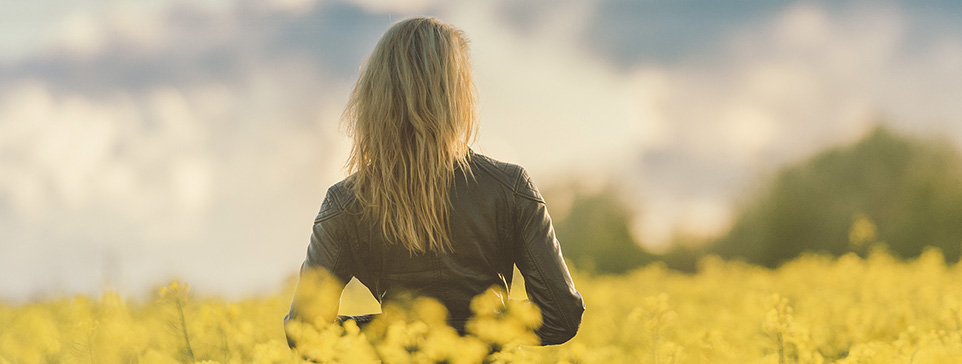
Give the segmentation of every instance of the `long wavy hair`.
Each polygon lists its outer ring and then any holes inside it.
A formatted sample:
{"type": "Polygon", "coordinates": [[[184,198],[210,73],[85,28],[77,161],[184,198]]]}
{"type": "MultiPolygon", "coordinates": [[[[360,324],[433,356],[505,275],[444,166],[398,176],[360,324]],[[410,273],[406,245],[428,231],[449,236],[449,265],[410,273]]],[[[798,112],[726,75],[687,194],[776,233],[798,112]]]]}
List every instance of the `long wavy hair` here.
{"type": "Polygon", "coordinates": [[[365,216],[379,222],[382,232],[389,243],[400,243],[412,253],[443,252],[451,248],[448,220],[451,203],[448,195],[457,167],[470,174],[469,145],[477,131],[477,98],[472,76],[467,39],[461,30],[433,18],[418,17],[397,22],[386,31],[363,66],[342,118],[353,141],[353,146],[346,164],[355,193],[365,216]]]}

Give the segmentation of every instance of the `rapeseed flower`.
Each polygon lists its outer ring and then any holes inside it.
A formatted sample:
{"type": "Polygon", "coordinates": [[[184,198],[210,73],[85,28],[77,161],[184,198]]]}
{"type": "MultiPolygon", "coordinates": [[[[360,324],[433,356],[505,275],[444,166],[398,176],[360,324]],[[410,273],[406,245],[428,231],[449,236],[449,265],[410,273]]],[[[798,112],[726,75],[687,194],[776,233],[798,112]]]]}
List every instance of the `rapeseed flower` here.
{"type": "MultiPolygon", "coordinates": [[[[837,258],[809,255],[798,258],[775,270],[714,258],[703,259],[697,274],[681,274],[653,265],[622,276],[595,277],[572,272],[589,308],[576,338],[560,346],[537,348],[533,332],[541,323],[540,311],[530,302],[514,300],[503,290],[492,289],[471,302],[475,315],[469,322],[467,336],[461,336],[446,325],[447,313],[439,302],[424,298],[383,306],[383,316],[362,329],[350,321],[337,325],[312,319],[291,322],[286,329],[300,344],[295,352],[287,347],[281,318],[290,303],[290,291],[230,302],[193,294],[189,285],[176,281],[155,290],[157,299],[141,302],[107,290],[97,299],[79,296],[14,305],[0,303],[0,364],[69,363],[135,363],[272,364],[304,363],[303,358],[329,363],[574,363],[713,364],[774,363],[810,364],[899,363],[962,363],[962,265],[947,266],[941,252],[929,250],[916,259],[902,262],[877,247],[863,257],[853,254],[837,258]]],[[[366,298],[346,290],[343,299],[354,305],[366,298]]],[[[309,295],[341,294],[318,289],[309,295]]]]}

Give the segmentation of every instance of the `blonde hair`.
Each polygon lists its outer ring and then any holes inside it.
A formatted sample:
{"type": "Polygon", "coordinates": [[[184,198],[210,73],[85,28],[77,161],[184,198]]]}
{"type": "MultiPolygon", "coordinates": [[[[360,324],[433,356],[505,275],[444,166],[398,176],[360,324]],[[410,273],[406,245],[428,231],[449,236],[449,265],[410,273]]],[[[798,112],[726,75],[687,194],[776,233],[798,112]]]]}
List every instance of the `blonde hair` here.
{"type": "Polygon", "coordinates": [[[346,167],[352,175],[353,188],[365,216],[379,222],[384,235],[390,243],[400,242],[410,252],[444,252],[451,248],[448,220],[450,202],[448,193],[457,167],[471,174],[468,162],[471,138],[477,133],[476,93],[472,79],[467,40],[461,30],[433,18],[411,18],[396,23],[385,32],[361,70],[343,117],[354,143],[346,167]]]}

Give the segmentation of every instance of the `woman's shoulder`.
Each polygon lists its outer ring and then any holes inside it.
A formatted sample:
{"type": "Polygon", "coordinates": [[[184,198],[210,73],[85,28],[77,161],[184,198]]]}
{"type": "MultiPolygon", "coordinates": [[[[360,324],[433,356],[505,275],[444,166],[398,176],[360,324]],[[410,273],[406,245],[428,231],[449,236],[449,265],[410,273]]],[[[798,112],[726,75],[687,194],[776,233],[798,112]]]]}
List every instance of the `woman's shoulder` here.
{"type": "Polygon", "coordinates": [[[489,173],[493,173],[505,176],[517,175],[518,172],[523,169],[520,165],[498,160],[486,155],[474,152],[472,149],[469,153],[469,162],[472,167],[478,166],[484,169],[489,173]]]}
{"type": "Polygon", "coordinates": [[[350,176],[334,184],[329,187],[323,200],[321,208],[315,222],[316,223],[333,217],[352,208],[356,203],[356,198],[351,187],[353,184],[350,176]]]}
{"type": "Polygon", "coordinates": [[[527,172],[521,165],[502,161],[472,151],[468,154],[470,158],[469,163],[472,168],[472,173],[476,174],[480,172],[486,174],[517,195],[531,199],[543,201],[542,197],[535,186],[527,172]]]}

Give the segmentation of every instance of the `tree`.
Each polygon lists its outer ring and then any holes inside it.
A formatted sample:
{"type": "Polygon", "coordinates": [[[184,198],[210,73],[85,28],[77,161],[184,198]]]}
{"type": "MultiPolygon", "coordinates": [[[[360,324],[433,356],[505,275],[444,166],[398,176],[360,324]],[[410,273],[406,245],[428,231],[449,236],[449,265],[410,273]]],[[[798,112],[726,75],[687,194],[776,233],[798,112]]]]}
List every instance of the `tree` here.
{"type": "Polygon", "coordinates": [[[570,208],[562,218],[555,221],[556,234],[561,244],[565,256],[574,266],[587,271],[604,274],[617,274],[626,272],[654,260],[653,256],[642,249],[630,232],[631,214],[611,187],[596,193],[585,194],[580,191],[575,192],[570,208]]]}
{"type": "Polygon", "coordinates": [[[783,168],[763,195],[741,213],[729,233],[717,240],[710,249],[711,253],[773,267],[806,251],[820,252],[838,255],[851,251],[864,253],[866,248],[851,243],[849,234],[854,221],[869,220],[877,230],[876,235],[894,254],[904,257],[916,257],[926,245],[941,248],[948,261],[958,261],[962,247],[962,162],[957,152],[949,143],[920,140],[897,134],[883,127],[878,127],[855,145],[830,149],[802,163],[783,168]]]}

